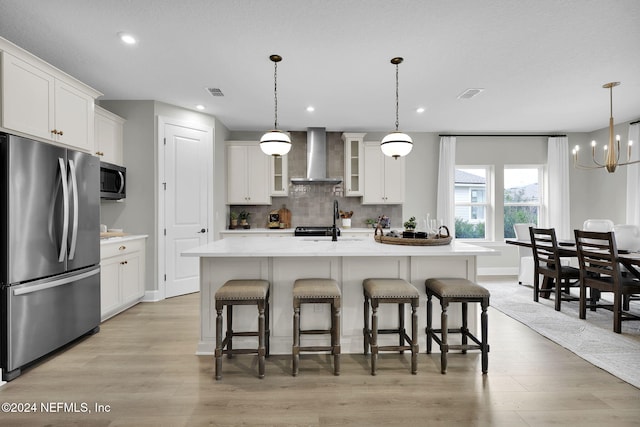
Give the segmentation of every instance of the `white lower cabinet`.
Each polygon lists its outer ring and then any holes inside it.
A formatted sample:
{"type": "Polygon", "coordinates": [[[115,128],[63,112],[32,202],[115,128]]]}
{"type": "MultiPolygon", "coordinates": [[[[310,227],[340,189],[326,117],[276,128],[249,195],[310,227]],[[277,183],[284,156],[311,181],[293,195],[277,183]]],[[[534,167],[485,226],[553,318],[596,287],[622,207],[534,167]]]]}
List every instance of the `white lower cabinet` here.
{"type": "Polygon", "coordinates": [[[146,235],[139,238],[115,239],[111,241],[102,241],[101,249],[101,317],[103,321],[125,310],[138,303],[144,295],[145,269],[145,253],[146,235]]]}

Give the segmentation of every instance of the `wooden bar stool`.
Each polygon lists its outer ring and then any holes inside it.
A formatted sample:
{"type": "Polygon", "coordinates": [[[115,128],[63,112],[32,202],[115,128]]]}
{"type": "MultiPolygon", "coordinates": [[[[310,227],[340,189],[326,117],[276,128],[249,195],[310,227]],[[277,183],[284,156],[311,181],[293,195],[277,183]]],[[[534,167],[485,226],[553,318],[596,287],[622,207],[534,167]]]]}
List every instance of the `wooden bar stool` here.
{"type": "Polygon", "coordinates": [[[418,341],[417,310],[419,306],[419,292],[413,285],[402,279],[369,278],[363,281],[364,303],[364,326],[363,330],[364,340],[364,355],[368,354],[370,347],[371,351],[371,374],[376,376],[376,362],[379,351],[398,351],[402,353],[406,350],[412,351],[411,362],[411,374],[417,374],[418,341]],[[380,303],[398,303],[398,327],[394,329],[378,329],[378,318],[377,311],[380,303]],[[399,334],[399,346],[378,346],[378,334],[399,334]],[[405,330],[404,306],[407,302],[412,306],[412,335],[410,339],[405,330]],[[371,308],[371,328],[369,328],[369,304],[371,308]]]}
{"type": "Polygon", "coordinates": [[[432,339],[439,343],[441,354],[441,372],[445,375],[447,368],[447,354],[449,350],[461,350],[464,354],[468,350],[481,350],[482,356],[482,373],[486,375],[488,368],[488,354],[489,350],[488,339],[488,320],[487,311],[489,304],[490,294],[487,289],[466,279],[458,278],[430,278],[425,281],[427,300],[427,325],[426,329],[427,341],[427,354],[431,354],[432,339]],[[482,311],[481,316],[481,340],[477,339],[468,329],[468,303],[480,303],[482,311]],[[448,305],[453,302],[462,302],[462,327],[458,329],[448,329],[448,305]],[[432,295],[439,299],[442,308],[440,329],[433,329],[432,322],[432,295]],[[448,343],[448,333],[462,333],[462,345],[452,345],[448,343]],[[469,344],[468,339],[472,340],[476,344],[469,344]],[[441,339],[436,335],[441,333],[441,339]]]}
{"type": "Polygon", "coordinates": [[[269,305],[270,283],[265,280],[229,280],[223,286],[219,288],[215,295],[215,305],[217,314],[216,321],[215,377],[219,381],[222,376],[222,355],[226,354],[230,358],[235,354],[258,354],[258,360],[259,378],[264,378],[265,370],[265,357],[269,355],[269,340],[270,332],[268,328],[269,322],[269,305]],[[234,305],[257,305],[258,311],[258,331],[234,332],[232,326],[234,305]],[[258,349],[233,349],[233,336],[258,336],[258,349]],[[227,306],[227,312],[226,333],[223,341],[222,337],[222,314],[224,306],[227,306]]]}
{"type": "Polygon", "coordinates": [[[334,375],[339,375],[340,371],[340,322],[341,292],[337,282],[332,279],[299,279],[294,282],[293,289],[293,301],[294,315],[293,319],[292,374],[294,376],[298,375],[299,355],[301,351],[310,352],[319,352],[330,351],[334,358],[334,375]],[[325,303],[331,305],[331,324],[330,329],[300,330],[300,308],[303,303],[325,303]],[[331,346],[300,346],[300,338],[302,334],[331,334],[331,346]]]}

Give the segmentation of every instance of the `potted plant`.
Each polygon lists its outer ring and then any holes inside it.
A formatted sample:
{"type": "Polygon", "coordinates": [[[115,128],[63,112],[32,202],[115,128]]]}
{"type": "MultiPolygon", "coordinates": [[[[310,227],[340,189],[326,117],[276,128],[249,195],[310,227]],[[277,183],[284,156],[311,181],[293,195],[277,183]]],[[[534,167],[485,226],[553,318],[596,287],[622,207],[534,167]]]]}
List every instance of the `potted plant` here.
{"type": "Polygon", "coordinates": [[[377,223],[377,220],[372,218],[369,218],[365,220],[367,227],[375,228],[377,223]]]}
{"type": "Polygon", "coordinates": [[[339,214],[342,220],[342,227],[345,228],[350,228],[351,226],[351,218],[353,215],[353,211],[348,212],[340,210],[339,214]]]}
{"type": "Polygon", "coordinates": [[[405,229],[403,233],[403,237],[408,238],[414,238],[415,236],[415,229],[417,225],[415,217],[410,217],[410,219],[403,224],[405,229]]]}
{"type": "Polygon", "coordinates": [[[231,211],[233,212],[230,212],[230,222],[231,228],[233,228],[237,227],[238,223],[238,214],[239,213],[231,211]]]}
{"type": "Polygon", "coordinates": [[[404,226],[405,230],[410,231],[414,231],[417,225],[416,218],[412,216],[408,221],[404,222],[404,226]]]}
{"type": "Polygon", "coordinates": [[[248,220],[250,216],[250,213],[246,211],[243,210],[239,213],[238,218],[241,226],[246,227],[248,224],[248,220]]]}

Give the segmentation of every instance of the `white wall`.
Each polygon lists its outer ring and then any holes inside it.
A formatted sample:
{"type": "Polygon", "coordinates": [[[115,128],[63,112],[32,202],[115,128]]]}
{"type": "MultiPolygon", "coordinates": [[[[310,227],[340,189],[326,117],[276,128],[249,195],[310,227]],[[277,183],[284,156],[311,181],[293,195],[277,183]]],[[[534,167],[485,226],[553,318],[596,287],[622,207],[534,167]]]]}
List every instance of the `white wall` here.
{"type": "MultiPolygon", "coordinates": [[[[615,223],[626,223],[626,167],[621,166],[613,173],[608,173],[606,169],[588,170],[579,170],[573,169],[570,178],[572,188],[571,211],[571,224],[573,228],[581,228],[585,220],[591,218],[609,218],[615,223]]],[[[602,146],[608,143],[608,128],[604,128],[588,134],[583,134],[583,139],[568,140],[572,148],[578,142],[581,146],[580,160],[582,164],[592,165],[590,143],[594,139],[598,144],[597,155],[602,156],[602,146]]],[[[619,124],[614,126],[614,132],[620,135],[623,143],[623,152],[621,156],[622,162],[626,157],[626,142],[628,138],[628,132],[629,122],[619,124]]],[[[634,149],[640,149],[636,141],[634,149]]],[[[601,162],[602,157],[598,157],[601,162]]]]}

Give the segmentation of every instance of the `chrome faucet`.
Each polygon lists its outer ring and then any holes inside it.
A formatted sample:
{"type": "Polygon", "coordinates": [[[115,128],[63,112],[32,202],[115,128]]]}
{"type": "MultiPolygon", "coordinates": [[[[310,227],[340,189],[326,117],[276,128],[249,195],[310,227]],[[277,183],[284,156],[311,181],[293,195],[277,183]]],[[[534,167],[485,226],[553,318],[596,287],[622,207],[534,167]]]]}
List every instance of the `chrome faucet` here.
{"type": "Polygon", "coordinates": [[[338,217],[339,219],[338,201],[334,199],[333,212],[333,216],[332,237],[332,241],[337,241],[337,232],[336,221],[338,217]]]}

